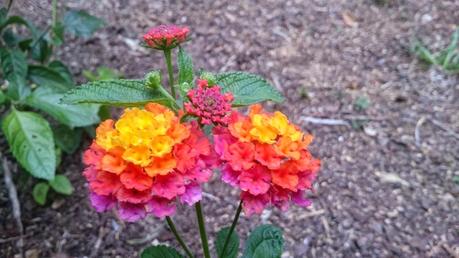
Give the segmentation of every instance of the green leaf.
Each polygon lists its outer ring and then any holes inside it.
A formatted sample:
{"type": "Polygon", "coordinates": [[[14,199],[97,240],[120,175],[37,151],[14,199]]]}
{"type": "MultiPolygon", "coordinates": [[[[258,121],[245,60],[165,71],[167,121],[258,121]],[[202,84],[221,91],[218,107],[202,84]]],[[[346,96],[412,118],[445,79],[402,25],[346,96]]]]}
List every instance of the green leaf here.
{"type": "Polygon", "coordinates": [[[233,106],[244,106],[268,100],[271,100],[275,102],[280,102],[284,99],[281,93],[260,76],[253,74],[242,72],[225,72],[227,73],[216,74],[217,83],[222,89],[223,93],[230,92],[234,95],[234,99],[233,106]]]}
{"type": "Polygon", "coordinates": [[[57,90],[64,91],[69,90],[72,86],[65,77],[64,77],[58,72],[50,68],[44,66],[30,65],[28,73],[28,78],[35,83],[41,86],[44,86],[48,88],[53,88],[57,90]]]}
{"type": "Polygon", "coordinates": [[[8,29],[4,31],[2,37],[7,47],[12,48],[16,47],[21,40],[21,38],[17,35],[10,29],[8,29]]]}
{"type": "Polygon", "coordinates": [[[238,253],[239,243],[239,238],[236,232],[234,230],[229,240],[224,254],[222,253],[224,245],[226,238],[229,233],[230,229],[230,227],[226,227],[219,231],[217,235],[216,244],[217,251],[218,255],[218,257],[225,258],[236,258],[238,253]]]}
{"type": "Polygon", "coordinates": [[[143,250],[140,256],[142,258],[183,258],[183,256],[177,251],[173,248],[163,245],[160,245],[156,246],[151,246],[143,250]]]}
{"type": "Polygon", "coordinates": [[[56,157],[56,168],[59,167],[60,163],[61,165],[62,159],[62,150],[60,148],[56,147],[55,149],[56,157]]]}
{"type": "Polygon", "coordinates": [[[59,21],[58,21],[52,29],[52,32],[50,37],[50,41],[53,45],[58,46],[60,46],[64,41],[64,32],[65,28],[63,23],[59,21]]]}
{"type": "Polygon", "coordinates": [[[181,84],[185,82],[189,84],[192,84],[193,80],[193,66],[191,57],[188,55],[182,47],[179,47],[178,60],[178,67],[179,71],[178,80],[178,84],[181,84]]]}
{"type": "Polygon", "coordinates": [[[154,102],[162,104],[174,109],[178,108],[172,97],[161,87],[154,89],[146,87],[144,80],[110,80],[106,81],[97,81],[88,83],[75,88],[71,90],[63,97],[62,102],[72,104],[81,103],[95,103],[116,106],[141,106],[149,102],[154,102]]]}
{"type": "Polygon", "coordinates": [[[365,96],[359,96],[355,101],[354,103],[354,107],[357,111],[361,111],[365,110],[369,107],[371,103],[369,98],[365,96]]]}
{"type": "Polygon", "coordinates": [[[6,116],[2,124],[2,129],[14,156],[23,167],[35,177],[50,180],[54,178],[56,163],[56,157],[53,137],[51,129],[47,121],[38,114],[31,112],[21,112],[14,109],[6,116]]]}
{"type": "Polygon", "coordinates": [[[37,184],[36,184],[33,189],[32,194],[35,201],[37,203],[40,205],[44,205],[46,202],[47,195],[49,190],[49,186],[47,183],[41,182],[37,184]]]}
{"type": "Polygon", "coordinates": [[[6,27],[9,25],[15,24],[22,25],[26,26],[31,32],[34,37],[37,37],[39,33],[38,32],[36,28],[32,23],[25,19],[19,16],[10,16],[4,23],[0,24],[0,31],[1,31],[6,27]]]}
{"type": "Polygon", "coordinates": [[[65,64],[60,61],[56,60],[54,60],[48,64],[48,67],[58,73],[64,79],[65,79],[68,85],[74,85],[73,75],[72,74],[69,69],[65,64]]]}
{"type": "Polygon", "coordinates": [[[15,49],[0,48],[0,52],[1,64],[3,72],[4,77],[9,83],[7,94],[10,98],[17,100],[21,100],[27,96],[30,92],[30,89],[26,85],[27,66],[27,62],[25,54],[19,50],[15,49]]]}
{"type": "Polygon", "coordinates": [[[436,59],[434,55],[425,47],[423,46],[421,42],[417,41],[413,44],[411,52],[412,51],[417,57],[423,61],[428,63],[429,64],[436,64],[436,59]]]}
{"type": "Polygon", "coordinates": [[[282,231],[278,228],[271,225],[260,225],[252,232],[247,240],[244,252],[242,258],[280,258],[282,253],[283,246],[283,242],[282,231]]]}
{"type": "Polygon", "coordinates": [[[56,175],[54,179],[55,180],[49,181],[49,185],[50,185],[52,189],[61,194],[68,195],[72,194],[74,190],[74,189],[71,183],[68,178],[64,175],[56,175]]]}
{"type": "Polygon", "coordinates": [[[44,38],[41,38],[37,41],[33,43],[31,51],[32,59],[41,63],[44,63],[51,56],[52,52],[52,50],[48,43],[44,38]]]}
{"type": "Polygon", "coordinates": [[[123,76],[119,72],[114,69],[108,68],[110,67],[106,67],[102,66],[104,67],[100,67],[97,69],[97,73],[94,73],[88,70],[83,70],[83,74],[89,81],[104,80],[108,80],[119,79],[123,76]]]}
{"type": "Polygon", "coordinates": [[[7,98],[5,94],[4,94],[2,90],[0,90],[0,105],[4,104],[7,100],[7,98]]]}
{"type": "Polygon", "coordinates": [[[61,100],[64,96],[65,92],[52,88],[40,87],[26,98],[26,104],[43,111],[49,114],[58,121],[66,125],[71,128],[87,126],[98,123],[100,120],[98,115],[99,109],[99,105],[93,104],[86,104],[70,105],[61,103],[61,100]]]}
{"type": "Polygon", "coordinates": [[[96,30],[100,28],[104,25],[104,21],[87,13],[86,11],[80,10],[69,10],[64,16],[64,25],[66,30],[71,33],[77,36],[85,38],[89,38],[96,30]]]}
{"type": "Polygon", "coordinates": [[[53,132],[56,145],[61,149],[68,154],[71,154],[75,152],[78,148],[81,142],[82,134],[82,130],[78,128],[73,129],[73,130],[64,125],[58,125],[54,127],[53,128],[53,132]]]}

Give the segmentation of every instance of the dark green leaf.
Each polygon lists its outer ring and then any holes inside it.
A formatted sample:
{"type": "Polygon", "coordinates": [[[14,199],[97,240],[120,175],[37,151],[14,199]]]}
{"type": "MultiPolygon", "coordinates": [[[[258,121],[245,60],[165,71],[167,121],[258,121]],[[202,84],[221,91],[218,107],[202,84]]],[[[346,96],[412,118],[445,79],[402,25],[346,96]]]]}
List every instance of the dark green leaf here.
{"type": "Polygon", "coordinates": [[[58,147],[55,148],[56,158],[56,168],[59,167],[62,161],[62,150],[58,147]]]}
{"type": "Polygon", "coordinates": [[[268,100],[279,102],[283,101],[283,97],[282,94],[265,80],[258,75],[242,72],[227,72],[225,73],[217,74],[216,77],[218,85],[222,87],[223,92],[230,92],[234,95],[234,99],[233,106],[243,106],[252,104],[268,100]]]}
{"type": "Polygon", "coordinates": [[[64,175],[56,175],[54,179],[55,180],[49,181],[49,185],[50,185],[52,189],[61,194],[68,195],[72,194],[74,189],[71,183],[68,178],[64,175]]]}
{"type": "Polygon", "coordinates": [[[58,72],[50,68],[43,66],[30,65],[29,67],[28,76],[30,80],[39,85],[61,91],[65,91],[69,90],[72,86],[65,77],[64,77],[58,72]]]}
{"type": "Polygon", "coordinates": [[[230,229],[230,227],[226,227],[218,232],[216,241],[216,245],[218,256],[218,257],[225,258],[236,258],[238,253],[239,243],[239,238],[236,232],[234,230],[229,240],[224,254],[222,253],[224,245],[226,238],[229,233],[230,229]]]}
{"type": "Polygon", "coordinates": [[[149,102],[154,102],[162,104],[175,109],[177,108],[175,102],[171,96],[161,88],[153,89],[146,87],[144,80],[110,80],[106,81],[97,81],[88,83],[75,88],[68,92],[64,97],[62,101],[65,103],[96,103],[115,106],[141,106],[149,102]]]}
{"type": "Polygon", "coordinates": [[[74,85],[73,77],[69,69],[65,64],[60,61],[56,60],[54,60],[48,64],[48,67],[53,70],[60,74],[61,77],[65,79],[68,85],[74,85]]]}
{"type": "Polygon", "coordinates": [[[6,22],[8,12],[7,8],[3,7],[1,8],[0,9],[0,26],[4,23],[6,22]]]}
{"type": "Polygon", "coordinates": [[[188,55],[182,47],[179,47],[178,60],[178,67],[179,71],[178,80],[178,84],[181,84],[185,82],[189,84],[192,84],[193,80],[193,66],[191,57],[188,55]]]}
{"type": "Polygon", "coordinates": [[[30,89],[26,86],[27,64],[26,56],[19,50],[15,49],[11,50],[6,48],[0,48],[0,52],[1,62],[3,73],[4,78],[9,82],[8,88],[7,95],[13,99],[18,100],[25,98],[30,92],[30,89]]]}
{"type": "Polygon", "coordinates": [[[140,256],[142,258],[183,258],[183,256],[173,248],[163,245],[159,245],[157,246],[151,246],[143,250],[140,256]]]}
{"type": "Polygon", "coordinates": [[[245,248],[242,258],[280,258],[282,254],[283,246],[283,242],[282,231],[278,228],[271,225],[261,225],[256,228],[250,235],[245,244],[245,248]]]}
{"type": "Polygon", "coordinates": [[[87,13],[86,11],[80,10],[70,10],[65,14],[64,19],[64,25],[66,30],[71,33],[77,36],[88,38],[98,29],[104,25],[104,21],[87,13]]]}
{"type": "Polygon", "coordinates": [[[0,25],[0,31],[1,31],[9,25],[14,24],[23,25],[27,27],[31,32],[34,37],[37,37],[39,33],[38,32],[35,26],[27,20],[19,16],[10,16],[4,23],[0,25]]]}
{"type": "Polygon", "coordinates": [[[41,63],[43,63],[51,56],[52,52],[52,50],[47,41],[43,38],[41,38],[32,45],[31,53],[33,59],[41,63]]]}
{"type": "Polygon", "coordinates": [[[49,114],[57,120],[71,128],[76,127],[81,127],[91,125],[99,122],[100,120],[98,115],[99,109],[99,105],[93,104],[86,104],[70,105],[61,103],[61,100],[65,93],[59,90],[53,88],[39,87],[30,96],[26,98],[26,104],[43,111],[49,114]]]}
{"type": "Polygon", "coordinates": [[[46,202],[47,195],[49,190],[49,186],[47,183],[41,182],[34,186],[32,193],[34,199],[36,203],[40,205],[44,205],[46,202]]]}
{"type": "Polygon", "coordinates": [[[14,156],[23,167],[35,177],[50,180],[54,178],[56,163],[56,157],[53,136],[51,129],[47,121],[38,114],[31,112],[21,112],[14,109],[6,116],[2,124],[2,129],[14,156]]]}
{"type": "Polygon", "coordinates": [[[50,37],[50,41],[53,45],[58,46],[60,46],[64,41],[64,29],[65,31],[64,24],[61,22],[57,22],[55,26],[52,28],[52,32],[50,37]]]}
{"type": "Polygon", "coordinates": [[[0,90],[0,105],[4,104],[7,100],[7,98],[5,94],[4,94],[2,90],[0,90]]]}
{"type": "Polygon", "coordinates": [[[2,36],[3,40],[5,43],[9,48],[13,48],[18,45],[18,44],[21,40],[21,38],[17,35],[10,29],[8,29],[4,31],[2,36]]]}
{"type": "Polygon", "coordinates": [[[100,67],[97,69],[97,73],[94,73],[88,70],[84,70],[83,73],[83,74],[89,81],[104,80],[108,80],[119,79],[123,76],[115,70],[108,67],[100,67]]]}
{"type": "Polygon", "coordinates": [[[73,129],[73,130],[64,125],[59,125],[55,127],[54,126],[53,130],[55,142],[58,147],[68,154],[71,154],[75,152],[78,148],[80,144],[82,135],[82,130],[77,128],[73,129]]]}

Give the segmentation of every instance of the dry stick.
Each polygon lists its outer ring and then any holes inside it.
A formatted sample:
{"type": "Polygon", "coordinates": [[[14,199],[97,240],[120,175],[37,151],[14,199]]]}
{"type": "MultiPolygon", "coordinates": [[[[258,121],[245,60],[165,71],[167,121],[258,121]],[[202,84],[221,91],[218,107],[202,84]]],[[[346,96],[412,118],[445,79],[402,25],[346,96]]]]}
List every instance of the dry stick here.
{"type": "Polygon", "coordinates": [[[13,214],[20,235],[18,244],[19,250],[20,248],[21,257],[24,257],[24,252],[23,248],[24,244],[23,235],[24,230],[21,218],[21,211],[16,188],[12,179],[11,171],[6,158],[0,153],[0,157],[2,160],[2,167],[4,174],[4,180],[7,190],[8,188],[9,197],[11,202],[13,214]]]}
{"type": "Polygon", "coordinates": [[[313,117],[307,116],[302,116],[301,118],[300,116],[300,121],[302,121],[315,124],[328,125],[335,125],[350,126],[350,123],[344,120],[340,119],[336,119],[320,118],[313,117]]]}
{"type": "Polygon", "coordinates": [[[420,129],[423,123],[424,123],[426,119],[427,118],[423,116],[417,121],[415,129],[415,135],[414,133],[415,139],[415,143],[417,147],[419,147],[421,146],[421,142],[420,129]]]}

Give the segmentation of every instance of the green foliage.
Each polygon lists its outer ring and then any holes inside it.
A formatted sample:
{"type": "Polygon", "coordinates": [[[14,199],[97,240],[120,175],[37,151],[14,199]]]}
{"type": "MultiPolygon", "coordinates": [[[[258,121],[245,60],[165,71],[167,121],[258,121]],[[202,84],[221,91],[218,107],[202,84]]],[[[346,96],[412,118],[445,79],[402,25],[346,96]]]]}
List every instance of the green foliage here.
{"type": "Polygon", "coordinates": [[[193,83],[193,68],[192,59],[185,51],[182,47],[179,47],[178,58],[177,62],[178,64],[179,71],[178,78],[178,84],[186,83],[191,84],[193,83]]]}
{"type": "Polygon", "coordinates": [[[55,142],[56,145],[61,149],[68,154],[71,154],[75,152],[78,148],[80,144],[82,136],[82,129],[79,128],[71,129],[64,125],[58,125],[54,127],[53,126],[53,131],[55,142]]]}
{"type": "Polygon", "coordinates": [[[47,195],[49,190],[49,186],[48,184],[44,182],[40,182],[35,185],[32,192],[33,197],[36,203],[40,204],[38,205],[43,205],[46,203],[47,195]]]}
{"type": "Polygon", "coordinates": [[[155,89],[162,87],[161,83],[162,77],[161,79],[161,74],[160,72],[155,70],[148,73],[147,74],[145,77],[145,85],[150,88],[155,89]]]}
{"type": "Polygon", "coordinates": [[[43,66],[29,65],[28,78],[33,82],[40,86],[42,86],[55,89],[57,91],[66,91],[70,89],[73,85],[69,84],[69,80],[58,72],[50,68],[43,66]]]}
{"type": "MultiPolygon", "coordinates": [[[[33,176],[50,181],[51,187],[62,194],[70,194],[73,190],[68,179],[62,176],[55,177],[55,171],[60,162],[62,150],[68,153],[75,152],[81,140],[82,130],[74,127],[84,127],[98,122],[99,105],[91,104],[68,105],[59,103],[65,92],[74,87],[73,77],[66,65],[58,60],[53,60],[53,49],[64,42],[64,31],[70,32],[78,36],[88,37],[103,24],[101,20],[90,15],[83,11],[76,11],[70,10],[65,16],[64,22],[58,19],[53,21],[49,29],[40,29],[31,22],[21,16],[8,16],[7,8],[0,8],[0,57],[1,73],[7,87],[6,92],[0,91],[0,104],[11,104],[10,108],[2,118],[2,129],[13,155],[21,166],[33,176]],[[40,115],[43,111],[56,120],[53,133],[47,120],[40,115]]],[[[34,198],[40,205],[45,203],[49,185],[43,182],[36,185],[33,191],[34,198]]]]}
{"type": "Polygon", "coordinates": [[[2,124],[2,129],[14,156],[24,168],[34,176],[41,179],[53,180],[56,166],[56,157],[52,132],[48,122],[38,114],[31,112],[21,112],[14,109],[6,116],[2,124]]]}
{"type": "Polygon", "coordinates": [[[282,253],[283,247],[283,242],[282,231],[278,228],[271,225],[261,225],[256,228],[250,235],[245,244],[245,248],[242,258],[280,258],[282,253]]]}
{"type": "Polygon", "coordinates": [[[8,88],[7,95],[11,98],[15,100],[20,100],[27,96],[30,91],[30,89],[26,87],[27,63],[26,56],[24,53],[17,49],[0,48],[0,52],[1,64],[4,77],[9,83],[8,88]]]}
{"type": "Polygon", "coordinates": [[[354,102],[354,108],[358,111],[363,111],[367,109],[370,105],[371,103],[369,98],[365,96],[359,96],[354,102]]]}
{"type": "Polygon", "coordinates": [[[173,248],[163,245],[159,245],[157,246],[151,246],[143,250],[140,256],[142,258],[183,258],[183,256],[173,248]]]}
{"type": "Polygon", "coordinates": [[[451,41],[448,47],[438,52],[433,53],[419,41],[416,41],[413,45],[411,51],[421,60],[425,62],[430,65],[435,65],[440,67],[448,72],[455,73],[459,73],[459,51],[458,47],[459,39],[459,29],[458,27],[452,35],[451,41]]]}
{"type": "Polygon", "coordinates": [[[225,258],[236,258],[238,253],[239,243],[240,242],[239,237],[235,231],[234,230],[230,237],[226,248],[224,253],[222,253],[226,238],[228,235],[230,230],[230,226],[222,229],[217,233],[216,246],[218,257],[225,258]]]}
{"type": "Polygon", "coordinates": [[[174,100],[162,87],[155,89],[147,87],[144,80],[109,80],[107,81],[96,81],[85,84],[71,90],[63,97],[62,101],[65,103],[75,104],[80,103],[95,103],[116,106],[141,106],[149,102],[154,102],[162,104],[174,109],[178,108],[177,107],[174,100]]]}
{"type": "Polygon", "coordinates": [[[61,99],[64,95],[62,91],[51,88],[39,87],[25,100],[27,104],[42,111],[47,113],[61,123],[66,125],[71,128],[78,127],[82,127],[94,124],[100,121],[98,114],[99,110],[99,105],[91,104],[87,104],[69,105],[60,103],[61,99]]]}
{"type": "Polygon", "coordinates": [[[93,33],[104,25],[104,21],[87,13],[86,11],[80,10],[70,10],[65,14],[63,23],[66,30],[72,34],[81,37],[85,38],[89,38],[93,33]]]}
{"type": "Polygon", "coordinates": [[[89,81],[108,80],[119,79],[123,77],[122,74],[111,68],[102,66],[96,69],[98,70],[94,73],[88,70],[83,70],[83,74],[89,81]]]}
{"type": "Polygon", "coordinates": [[[214,74],[209,72],[203,71],[200,76],[200,79],[206,80],[208,83],[208,84],[210,87],[216,84],[217,82],[217,80],[214,74]]]}
{"type": "Polygon", "coordinates": [[[225,72],[227,73],[216,74],[217,84],[221,86],[223,92],[230,92],[234,95],[234,99],[233,106],[244,106],[268,100],[271,100],[276,102],[280,102],[284,99],[281,93],[271,85],[265,80],[259,76],[254,74],[243,72],[225,72]]]}
{"type": "Polygon", "coordinates": [[[74,189],[69,180],[66,176],[62,175],[56,175],[54,179],[54,180],[49,181],[49,185],[50,185],[52,189],[58,193],[65,195],[69,195],[73,193],[74,189]]]}

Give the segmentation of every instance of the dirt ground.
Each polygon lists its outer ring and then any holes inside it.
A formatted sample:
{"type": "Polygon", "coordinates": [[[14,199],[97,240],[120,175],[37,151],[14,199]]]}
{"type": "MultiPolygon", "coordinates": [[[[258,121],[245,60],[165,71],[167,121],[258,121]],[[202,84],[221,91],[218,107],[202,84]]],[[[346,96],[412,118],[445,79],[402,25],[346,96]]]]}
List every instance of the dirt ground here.
{"type": "MultiPolygon", "coordinates": [[[[163,23],[176,23],[190,26],[192,40],[184,46],[193,57],[196,67],[211,71],[245,70],[263,75],[285,94],[287,101],[279,105],[268,104],[264,106],[281,110],[315,136],[312,152],[324,162],[314,192],[310,195],[315,204],[309,209],[292,208],[287,212],[267,211],[260,217],[241,217],[238,233],[244,239],[252,228],[261,223],[272,223],[284,229],[285,245],[284,257],[450,257],[459,256],[459,184],[452,179],[459,176],[459,80],[457,75],[449,75],[436,68],[430,68],[418,62],[408,51],[415,36],[436,50],[446,46],[454,29],[459,23],[459,0],[388,0],[386,5],[379,5],[373,0],[349,1],[345,0],[195,1],[102,0],[80,1],[72,0],[65,3],[69,7],[81,8],[106,20],[107,26],[89,40],[72,40],[58,52],[82,82],[81,71],[103,65],[118,69],[128,77],[142,77],[146,71],[163,66],[160,53],[151,54],[138,46],[140,37],[149,27],[163,23]],[[311,117],[343,120],[352,125],[326,125],[311,121],[311,117]],[[360,99],[370,100],[369,108],[357,110],[354,103],[360,99]]],[[[69,176],[76,189],[75,194],[65,199],[58,196],[44,208],[33,204],[29,185],[19,189],[26,235],[24,250],[28,250],[29,257],[136,257],[141,249],[152,243],[177,244],[163,222],[153,218],[134,224],[124,224],[112,214],[98,214],[88,206],[86,185],[81,175],[80,153],[66,158],[60,170],[69,176]]],[[[215,179],[205,187],[206,193],[203,203],[211,239],[217,229],[230,223],[237,204],[237,192],[215,179]]],[[[7,193],[2,184],[0,188],[0,257],[13,257],[18,253],[16,231],[10,212],[7,193]]],[[[191,209],[181,209],[174,218],[193,249],[198,251],[200,246],[194,214],[191,209]]],[[[17,0],[15,11],[46,17],[49,9],[47,1],[17,0]]]]}

